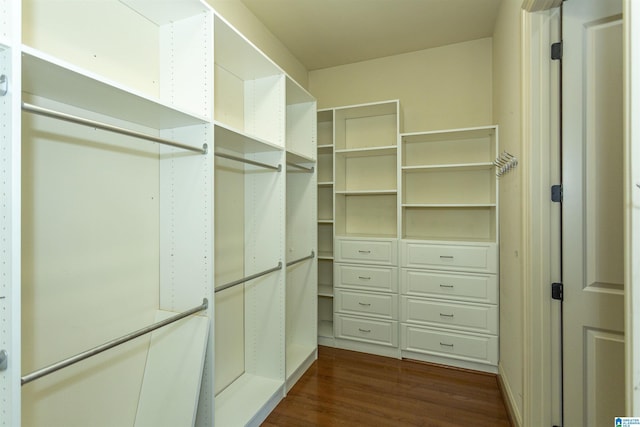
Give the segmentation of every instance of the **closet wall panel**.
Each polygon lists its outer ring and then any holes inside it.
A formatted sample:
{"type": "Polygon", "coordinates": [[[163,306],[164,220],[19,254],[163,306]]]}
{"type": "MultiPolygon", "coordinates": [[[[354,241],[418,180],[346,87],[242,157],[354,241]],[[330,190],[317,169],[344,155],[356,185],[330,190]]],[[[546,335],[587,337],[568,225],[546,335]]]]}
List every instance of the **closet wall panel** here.
{"type": "MultiPolygon", "coordinates": [[[[158,305],[159,189],[158,145],[25,113],[23,117],[22,256],[22,370],[30,372],[151,323],[158,305]]],[[[141,339],[32,384],[23,387],[23,425],[93,425],[128,424],[134,419],[144,368],[148,339],[141,339]],[[74,402],[78,409],[70,412],[66,402],[74,402]]]]}
{"type": "MultiPolygon", "coordinates": [[[[244,276],[244,213],[244,197],[237,197],[244,192],[244,166],[240,163],[222,158],[216,158],[215,165],[215,216],[215,283],[227,283],[244,276]]],[[[215,372],[215,393],[217,394],[242,374],[244,369],[244,288],[239,286],[215,294],[215,372]]]]}

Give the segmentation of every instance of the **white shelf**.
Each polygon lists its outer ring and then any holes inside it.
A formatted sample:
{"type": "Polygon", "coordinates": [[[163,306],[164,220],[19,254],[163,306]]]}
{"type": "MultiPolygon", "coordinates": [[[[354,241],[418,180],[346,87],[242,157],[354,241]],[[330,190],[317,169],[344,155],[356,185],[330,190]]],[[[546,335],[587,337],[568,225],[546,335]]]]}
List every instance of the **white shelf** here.
{"type": "Polygon", "coordinates": [[[286,152],[287,158],[287,162],[291,162],[297,164],[315,164],[315,159],[311,157],[294,151],[295,150],[287,149],[286,152]]]}
{"type": "Polygon", "coordinates": [[[490,162],[484,162],[482,163],[458,164],[425,165],[411,166],[402,166],[402,171],[407,172],[418,171],[416,172],[425,171],[449,170],[464,171],[489,170],[496,166],[490,162]]]}
{"type": "Polygon", "coordinates": [[[333,152],[334,145],[332,144],[326,144],[322,145],[318,145],[317,148],[319,152],[322,151],[322,152],[329,151],[333,152]]]}
{"type": "Polygon", "coordinates": [[[402,237],[405,240],[430,241],[439,243],[443,243],[450,242],[455,244],[463,242],[484,243],[495,243],[495,239],[491,237],[489,238],[475,238],[467,236],[457,238],[449,235],[444,237],[432,235],[425,234],[417,235],[413,235],[409,234],[402,237]]]}
{"type": "Polygon", "coordinates": [[[318,219],[318,224],[334,224],[334,220],[332,219],[318,219]]]}
{"type": "Polygon", "coordinates": [[[363,157],[367,156],[388,155],[395,155],[398,148],[394,145],[392,146],[370,147],[365,148],[361,148],[343,149],[335,150],[335,154],[346,157],[363,157]]]}
{"type": "Polygon", "coordinates": [[[318,324],[318,335],[321,337],[332,338],[334,337],[333,328],[333,321],[327,320],[320,320],[318,324]]]}
{"type": "Polygon", "coordinates": [[[39,96],[115,118],[157,129],[166,129],[208,123],[208,118],[175,108],[132,89],[70,64],[27,46],[22,47],[22,78],[23,92],[39,96]]]}
{"type": "Polygon", "coordinates": [[[282,151],[283,147],[279,146],[268,141],[248,134],[240,130],[215,121],[215,143],[216,147],[220,147],[242,153],[247,154],[252,153],[269,152],[282,151]]]}
{"type": "Polygon", "coordinates": [[[334,110],[337,118],[346,119],[360,118],[376,116],[384,116],[397,114],[399,100],[392,100],[390,101],[369,103],[357,104],[346,106],[338,107],[334,110]]]}
{"type": "Polygon", "coordinates": [[[396,234],[374,233],[336,233],[336,237],[359,238],[375,239],[380,238],[387,239],[391,238],[393,239],[397,238],[396,234]]]}
{"type": "Polygon", "coordinates": [[[332,298],[334,295],[333,285],[323,285],[319,284],[318,287],[318,296],[332,298]]]}
{"type": "Polygon", "coordinates": [[[393,195],[397,194],[397,190],[393,189],[394,190],[357,190],[335,191],[335,195],[355,196],[359,196],[382,195],[393,195]]]}
{"type": "Polygon", "coordinates": [[[332,252],[320,251],[318,253],[318,259],[331,260],[335,259],[334,258],[334,256],[332,252]]]}
{"type": "Polygon", "coordinates": [[[317,350],[316,339],[313,340],[313,345],[290,344],[287,348],[287,353],[286,357],[287,361],[287,387],[292,387],[295,382],[304,374],[304,372],[312,362],[315,357],[315,354],[317,350]]]}
{"type": "Polygon", "coordinates": [[[334,185],[334,182],[332,181],[324,181],[322,182],[318,182],[318,187],[330,187],[334,185]]]}
{"type": "Polygon", "coordinates": [[[284,394],[284,380],[277,380],[253,375],[245,373],[215,397],[215,425],[224,426],[244,426],[249,424],[257,415],[262,414],[267,415],[271,409],[268,407],[271,402],[277,403],[284,394]]]}
{"type": "Polygon", "coordinates": [[[481,204],[483,203],[474,204],[470,203],[466,204],[430,204],[426,203],[424,204],[402,204],[401,206],[404,208],[479,208],[477,207],[484,208],[482,207],[490,208],[498,206],[494,203],[481,204]]]}

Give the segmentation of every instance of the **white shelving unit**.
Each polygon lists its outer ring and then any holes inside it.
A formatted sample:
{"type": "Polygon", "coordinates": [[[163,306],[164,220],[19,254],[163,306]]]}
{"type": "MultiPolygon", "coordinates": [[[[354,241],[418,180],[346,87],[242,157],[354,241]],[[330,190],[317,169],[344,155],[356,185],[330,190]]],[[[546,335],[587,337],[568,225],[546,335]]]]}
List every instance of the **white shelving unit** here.
{"type": "Polygon", "coordinates": [[[228,426],[260,424],[317,357],[316,325],[315,316],[317,304],[316,171],[316,101],[249,41],[217,15],[214,22],[215,58],[215,207],[216,236],[215,243],[216,284],[215,377],[215,425],[228,426]],[[235,282],[237,286],[225,287],[235,282]],[[243,279],[260,275],[250,280],[243,279]]]}
{"type": "MultiPolygon", "coordinates": [[[[11,109],[22,121],[21,147],[22,181],[17,189],[22,197],[20,233],[22,237],[21,366],[14,364],[18,377],[202,303],[205,298],[212,302],[213,265],[212,154],[202,148],[211,144],[213,95],[205,83],[212,78],[213,51],[205,41],[212,36],[213,11],[201,1],[185,1],[158,8],[148,2],[126,1],[103,2],[93,10],[70,0],[52,4],[24,1],[21,84],[13,94],[21,93],[22,102],[179,143],[184,148],[162,145],[139,138],[27,112],[20,114],[20,103],[11,109]],[[130,40],[124,34],[132,31],[141,36],[130,40]],[[122,69],[129,75],[122,80],[122,69]]],[[[198,401],[212,399],[213,370],[206,368],[205,354],[213,352],[209,319],[214,316],[212,303],[206,311],[21,387],[21,400],[12,409],[21,413],[21,425],[144,425],[158,421],[181,424],[194,424],[198,401]],[[68,402],[73,402],[74,411],[68,411],[68,402]],[[174,405],[160,404],[170,399],[174,405]]],[[[198,416],[210,420],[214,414],[203,409],[198,416]]]]}
{"type": "Polygon", "coordinates": [[[494,126],[401,134],[400,161],[402,180],[400,212],[402,231],[400,246],[400,345],[404,357],[474,369],[496,372],[498,360],[498,209],[498,183],[493,164],[498,148],[498,129],[494,126]]]}
{"type": "Polygon", "coordinates": [[[319,159],[318,236],[320,249],[325,248],[327,258],[319,263],[319,323],[321,344],[395,357],[404,357],[468,368],[495,372],[498,361],[498,184],[493,163],[498,153],[498,130],[495,126],[408,133],[400,133],[401,112],[398,100],[339,107],[318,112],[319,159]]]}
{"type": "Polygon", "coordinates": [[[332,346],[398,357],[398,325],[397,247],[398,227],[397,213],[398,191],[397,143],[401,120],[399,102],[394,100],[376,103],[339,107],[318,112],[319,158],[319,220],[318,229],[319,249],[327,254],[326,260],[319,263],[319,343],[332,346]],[[369,273],[376,269],[376,279],[369,273]]]}
{"type": "Polygon", "coordinates": [[[7,94],[0,79],[0,140],[0,389],[0,426],[88,425],[259,425],[316,357],[317,255],[316,112],[315,100],[203,1],[107,0],[92,4],[68,0],[53,2],[0,0],[0,43],[0,75],[7,75],[7,94]],[[182,312],[192,313],[183,319],[45,376],[31,375],[39,369],[182,312]],[[310,253],[315,255],[287,267],[287,263],[310,253]],[[241,284],[216,292],[239,279],[241,284]],[[6,369],[1,365],[6,350],[6,369]]]}
{"type": "Polygon", "coordinates": [[[280,266],[277,270],[229,289],[216,292],[215,399],[215,425],[258,425],[285,394],[285,337],[283,331],[285,319],[285,255],[286,169],[284,100],[286,95],[285,77],[281,70],[224,20],[216,15],[214,22],[216,153],[230,155],[278,168],[273,169],[218,157],[216,161],[215,193],[216,197],[216,287],[280,266]],[[234,137],[228,137],[232,129],[234,137]]]}

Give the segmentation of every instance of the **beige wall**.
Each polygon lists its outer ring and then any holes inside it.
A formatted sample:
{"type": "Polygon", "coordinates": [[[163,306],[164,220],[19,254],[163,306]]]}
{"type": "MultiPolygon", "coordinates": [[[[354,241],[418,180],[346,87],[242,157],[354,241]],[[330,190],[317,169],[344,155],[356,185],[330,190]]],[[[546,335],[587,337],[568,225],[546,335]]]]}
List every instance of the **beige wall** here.
{"type": "Polygon", "coordinates": [[[399,99],[404,113],[404,132],[478,126],[492,124],[492,43],[490,38],[477,40],[351,64],[313,71],[309,72],[309,90],[318,100],[318,108],[324,108],[394,99],[399,99]]]}
{"type": "MultiPolygon", "coordinates": [[[[516,168],[500,178],[500,287],[500,372],[507,388],[516,418],[520,419],[523,412],[523,266],[522,180],[521,168],[516,168]]],[[[493,43],[494,119],[500,127],[500,150],[506,150],[522,162],[521,131],[521,86],[520,1],[508,0],[502,3],[494,32],[493,43]]]]}
{"type": "Polygon", "coordinates": [[[308,85],[308,72],[305,67],[253,14],[243,3],[238,0],[206,0],[218,13],[239,31],[288,74],[302,86],[306,88],[308,85]]]}

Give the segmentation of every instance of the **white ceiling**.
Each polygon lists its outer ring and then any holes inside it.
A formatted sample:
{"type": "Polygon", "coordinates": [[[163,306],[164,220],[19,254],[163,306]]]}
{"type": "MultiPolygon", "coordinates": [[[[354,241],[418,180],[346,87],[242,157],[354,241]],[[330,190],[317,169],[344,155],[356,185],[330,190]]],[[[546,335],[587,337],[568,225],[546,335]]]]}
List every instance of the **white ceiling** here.
{"type": "Polygon", "coordinates": [[[309,70],[313,70],[414,51],[492,36],[495,22],[501,0],[241,0],[258,18],[309,70]]]}

